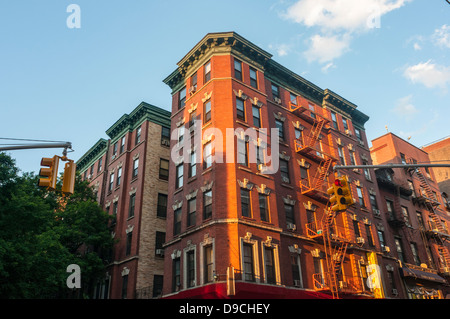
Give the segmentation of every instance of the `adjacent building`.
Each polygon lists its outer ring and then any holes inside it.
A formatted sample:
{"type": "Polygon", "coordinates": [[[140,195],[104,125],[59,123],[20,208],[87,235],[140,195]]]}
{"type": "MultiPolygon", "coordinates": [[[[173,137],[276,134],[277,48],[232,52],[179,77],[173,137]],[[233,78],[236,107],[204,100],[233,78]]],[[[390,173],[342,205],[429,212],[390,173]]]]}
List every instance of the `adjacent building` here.
{"type": "MultiPolygon", "coordinates": [[[[421,148],[428,153],[431,163],[436,164],[448,164],[450,157],[450,136],[439,140],[421,148]]],[[[444,200],[446,200],[448,205],[448,199],[450,195],[450,167],[432,167],[431,169],[433,172],[441,192],[444,193],[444,200]]]]}
{"type": "Polygon", "coordinates": [[[170,126],[170,112],[142,101],[130,114],[125,114],[105,132],[109,139],[101,139],[77,161],[77,167],[83,178],[89,181],[96,191],[100,205],[110,214],[115,217],[111,225],[112,236],[118,241],[110,257],[111,262],[107,268],[107,275],[104,281],[98,284],[94,297],[107,299],[130,298],[156,298],[161,296],[164,272],[164,253],[162,246],[165,240],[166,210],[168,193],[170,126]]]}
{"type": "MultiPolygon", "coordinates": [[[[449,244],[450,235],[448,228],[450,217],[448,207],[442,197],[433,172],[429,167],[388,168],[377,168],[376,173],[379,188],[377,196],[381,198],[380,215],[380,221],[377,225],[379,238],[385,255],[383,263],[388,271],[386,286],[387,295],[413,299],[418,298],[444,298],[450,291],[448,287],[450,273],[449,244]]],[[[415,164],[430,164],[430,158],[426,152],[395,135],[390,132],[377,138],[372,141],[371,154],[374,164],[388,164],[392,163],[415,164]]]]}
{"type": "Polygon", "coordinates": [[[382,202],[377,190],[377,180],[373,170],[359,169],[333,172],[332,167],[337,164],[372,164],[364,127],[369,117],[358,110],[357,106],[330,90],[322,89],[274,61],[270,54],[234,32],[208,34],[178,62],[176,70],[163,81],[172,89],[172,131],[178,132],[170,147],[176,155],[170,166],[165,254],[165,274],[163,296],[169,298],[327,298],[339,296],[343,298],[386,298],[384,282],[389,278],[383,265],[384,247],[379,238],[378,219],[382,202]],[[348,175],[355,203],[345,212],[330,213],[327,206],[329,199],[327,191],[337,175],[348,175]],[[193,137],[191,144],[179,143],[188,137],[193,137]],[[280,166],[274,171],[270,171],[275,162],[280,166]],[[382,270],[374,275],[374,268],[382,270]]]}

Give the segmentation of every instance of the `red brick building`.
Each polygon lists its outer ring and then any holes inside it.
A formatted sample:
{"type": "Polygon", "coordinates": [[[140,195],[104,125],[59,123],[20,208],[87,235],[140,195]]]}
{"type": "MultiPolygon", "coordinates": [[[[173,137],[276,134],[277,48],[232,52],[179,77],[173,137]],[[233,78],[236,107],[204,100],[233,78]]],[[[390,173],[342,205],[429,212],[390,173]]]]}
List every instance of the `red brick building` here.
{"type": "Polygon", "coordinates": [[[96,189],[99,203],[108,213],[116,217],[111,225],[112,235],[117,241],[110,257],[111,261],[107,268],[107,275],[104,281],[98,284],[94,298],[116,299],[155,298],[161,295],[164,271],[162,245],[165,240],[165,223],[168,185],[168,175],[170,127],[170,112],[142,101],[130,114],[125,114],[105,132],[110,139],[101,139],[77,161],[77,168],[85,180],[89,180],[91,185],[96,189]]]}
{"type": "MultiPolygon", "coordinates": [[[[422,147],[422,149],[428,153],[430,160],[435,164],[444,163],[448,163],[450,156],[450,136],[439,140],[422,147]]],[[[450,167],[432,167],[431,169],[433,172],[441,192],[446,197],[444,198],[447,202],[447,206],[449,204],[450,192],[450,167]]]]}
{"type": "MultiPolygon", "coordinates": [[[[419,168],[380,168],[375,170],[380,192],[376,195],[381,199],[379,228],[385,253],[383,262],[389,269],[387,288],[388,294],[397,295],[402,298],[444,298],[450,291],[448,287],[450,272],[450,261],[448,252],[450,235],[448,229],[450,218],[449,212],[442,198],[432,170],[426,166],[419,168]]],[[[393,134],[388,133],[372,141],[371,153],[374,164],[402,163],[407,164],[430,164],[430,159],[426,152],[393,134]]]]}
{"type": "Polygon", "coordinates": [[[208,34],[183,57],[175,71],[163,81],[172,88],[172,131],[178,132],[171,143],[172,158],[170,168],[167,225],[165,249],[165,274],[163,294],[166,298],[326,298],[336,297],[361,298],[385,297],[384,281],[387,275],[382,265],[383,254],[376,228],[381,204],[374,172],[369,170],[345,170],[338,173],[349,176],[352,193],[357,203],[346,211],[330,214],[327,208],[329,196],[326,191],[334,181],[333,164],[372,164],[364,127],[368,117],[353,104],[330,90],[320,88],[274,61],[271,55],[234,32],[208,34]],[[176,150],[176,139],[185,141],[192,134],[197,137],[196,142],[176,150]],[[270,128],[278,128],[279,143],[274,145],[270,128]],[[275,173],[267,173],[267,168],[277,161],[279,166],[275,173]],[[258,155],[256,161],[250,160],[252,152],[258,155]],[[231,128],[231,137],[225,133],[231,128]],[[232,134],[239,129],[246,131],[232,134]]]}

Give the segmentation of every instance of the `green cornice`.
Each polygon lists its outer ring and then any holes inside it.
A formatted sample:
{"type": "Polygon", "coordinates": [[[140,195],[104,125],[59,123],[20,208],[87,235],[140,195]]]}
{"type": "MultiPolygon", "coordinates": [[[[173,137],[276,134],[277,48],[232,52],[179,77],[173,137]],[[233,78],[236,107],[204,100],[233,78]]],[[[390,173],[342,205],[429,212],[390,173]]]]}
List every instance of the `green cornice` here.
{"type": "Polygon", "coordinates": [[[77,170],[82,171],[89,167],[103,155],[107,150],[108,145],[108,141],[102,138],[100,139],[99,139],[97,143],[92,147],[76,162],[77,166],[77,170]]]}
{"type": "Polygon", "coordinates": [[[142,122],[147,120],[159,125],[163,126],[170,127],[170,119],[171,113],[168,111],[147,103],[142,101],[130,114],[125,114],[105,132],[110,138],[113,142],[121,137],[124,133],[128,131],[132,131],[138,127],[142,122]]]}

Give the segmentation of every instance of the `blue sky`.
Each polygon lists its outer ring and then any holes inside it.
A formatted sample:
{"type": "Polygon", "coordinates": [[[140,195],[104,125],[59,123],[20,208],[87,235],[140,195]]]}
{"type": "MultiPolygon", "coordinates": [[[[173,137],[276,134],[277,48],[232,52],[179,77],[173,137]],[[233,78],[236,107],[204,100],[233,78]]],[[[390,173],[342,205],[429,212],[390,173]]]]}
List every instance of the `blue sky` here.
{"type": "MultiPolygon", "coordinates": [[[[212,0],[168,1],[141,0],[125,1],[51,0],[39,1],[0,1],[0,137],[68,141],[73,143],[72,159],[77,160],[101,137],[106,138],[105,131],[122,115],[131,111],[142,101],[170,110],[171,98],[170,89],[161,81],[176,68],[176,63],[208,32],[234,31],[273,55],[274,60],[322,88],[328,88],[357,105],[359,110],[370,116],[366,129],[369,141],[386,133],[386,129],[420,147],[450,134],[448,112],[450,108],[450,5],[444,0],[242,0],[216,1],[212,0]],[[65,11],[70,4],[77,4],[81,10],[81,28],[68,28],[66,21],[71,13],[65,11]]],[[[24,172],[39,171],[41,157],[61,154],[61,150],[42,149],[10,152],[24,172]]]]}

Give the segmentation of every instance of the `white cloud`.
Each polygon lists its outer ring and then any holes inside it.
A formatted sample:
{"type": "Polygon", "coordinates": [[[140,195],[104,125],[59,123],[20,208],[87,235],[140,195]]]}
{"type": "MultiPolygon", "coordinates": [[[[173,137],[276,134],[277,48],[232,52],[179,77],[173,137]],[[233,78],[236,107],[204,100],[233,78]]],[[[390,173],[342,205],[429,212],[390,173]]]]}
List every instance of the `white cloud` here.
{"type": "Polygon", "coordinates": [[[323,36],[316,34],[311,37],[309,41],[309,48],[304,54],[309,62],[316,61],[323,63],[328,63],[333,60],[339,57],[348,50],[350,41],[350,35],[338,36],[323,36]]]}
{"type": "Polygon", "coordinates": [[[323,73],[327,73],[329,69],[333,68],[337,68],[336,67],[333,62],[329,62],[329,63],[322,67],[321,69],[323,73]]]}
{"type": "Polygon", "coordinates": [[[291,49],[291,46],[287,44],[279,44],[275,45],[269,45],[269,48],[275,50],[280,57],[287,56],[289,53],[291,49]]]}
{"type": "Polygon", "coordinates": [[[284,16],[287,19],[291,20],[309,27],[319,27],[325,30],[353,32],[354,31],[362,31],[376,27],[380,27],[380,18],[384,15],[403,6],[403,5],[412,0],[298,0],[295,4],[288,8],[284,16]]]}
{"type": "Polygon", "coordinates": [[[433,36],[432,34],[432,39],[435,44],[440,47],[443,47],[450,48],[450,26],[446,25],[444,25],[438,29],[435,30],[433,36]]]}
{"type": "Polygon", "coordinates": [[[450,83],[450,67],[447,67],[435,64],[430,60],[429,61],[411,66],[407,67],[404,72],[404,76],[410,80],[414,83],[420,83],[424,85],[429,88],[438,87],[445,88],[448,83],[450,83]]]}
{"type": "Polygon", "coordinates": [[[410,120],[418,111],[416,107],[412,104],[412,95],[409,95],[402,98],[398,99],[396,105],[393,109],[392,111],[399,116],[407,120],[410,120]]]}
{"type": "Polygon", "coordinates": [[[415,48],[413,49],[417,51],[422,49],[422,47],[416,42],[417,43],[414,43],[413,47],[415,48]]]}
{"type": "MultiPolygon", "coordinates": [[[[350,41],[354,34],[360,34],[374,28],[380,28],[381,24],[381,17],[386,14],[401,7],[412,0],[298,0],[283,13],[282,17],[308,27],[314,27],[319,28],[320,32],[310,38],[307,51],[304,53],[308,61],[318,61],[319,63],[328,64],[350,50],[350,41]]],[[[325,65],[325,70],[329,69],[331,65],[327,68],[325,65]]]]}

